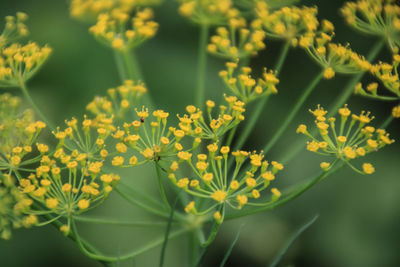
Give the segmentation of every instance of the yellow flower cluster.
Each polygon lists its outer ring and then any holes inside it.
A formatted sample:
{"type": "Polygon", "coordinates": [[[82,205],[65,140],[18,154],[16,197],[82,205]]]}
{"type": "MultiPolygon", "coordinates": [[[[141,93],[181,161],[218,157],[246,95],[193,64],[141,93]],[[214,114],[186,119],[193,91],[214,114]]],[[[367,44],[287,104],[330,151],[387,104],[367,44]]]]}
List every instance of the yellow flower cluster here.
{"type": "MultiPolygon", "coordinates": [[[[371,72],[384,86],[390,93],[395,95],[395,96],[400,98],[400,84],[399,75],[400,55],[398,54],[393,55],[393,60],[392,64],[385,63],[381,62],[371,67],[371,72]]],[[[367,86],[367,90],[372,94],[375,95],[377,94],[376,89],[370,91],[367,86]]],[[[367,93],[360,89],[359,93],[367,93]]]]}
{"type": "Polygon", "coordinates": [[[253,24],[248,28],[246,28],[246,21],[242,18],[238,19],[230,19],[230,27],[219,27],[216,31],[216,35],[211,36],[211,42],[207,48],[209,52],[215,55],[231,59],[242,58],[257,55],[258,51],[259,51],[265,48],[264,39],[265,39],[265,35],[264,31],[260,29],[257,24],[253,24]]]}
{"type": "Polygon", "coordinates": [[[23,45],[16,43],[2,49],[0,53],[0,87],[19,87],[23,83],[30,79],[39,69],[48,58],[52,51],[50,47],[46,46],[42,47],[38,46],[35,42],[30,42],[30,43],[23,45]]]}
{"type": "MultiPolygon", "coordinates": [[[[244,151],[238,151],[230,152],[230,148],[226,146],[219,147],[215,142],[207,146],[208,154],[198,154],[196,162],[192,160],[191,155],[178,155],[180,161],[174,161],[169,168],[169,178],[171,182],[191,195],[196,199],[208,199],[213,201],[208,207],[201,211],[196,210],[196,201],[192,201],[186,206],[185,211],[200,215],[206,214],[215,211],[214,218],[216,218],[218,223],[222,223],[224,217],[219,212],[221,206],[227,205],[235,209],[241,209],[244,205],[256,206],[261,204],[249,202],[252,199],[260,199],[262,191],[266,190],[274,179],[277,172],[283,169],[283,165],[274,161],[270,163],[264,159],[264,156],[255,152],[251,153],[244,151]],[[194,177],[177,177],[177,171],[184,163],[188,164],[192,169],[194,177]],[[233,173],[228,173],[228,159],[234,156],[236,163],[233,173]],[[248,158],[250,162],[250,166],[246,169],[241,168],[248,158]]],[[[278,189],[273,188],[269,191],[273,194],[270,202],[276,201],[281,195],[278,189]]]]}
{"type": "Polygon", "coordinates": [[[0,173],[0,238],[7,240],[11,238],[11,232],[13,228],[29,227],[37,223],[37,217],[34,215],[26,215],[29,211],[33,201],[20,192],[16,186],[13,178],[8,175],[4,175],[0,173]]]}
{"type": "MultiPolygon", "coordinates": [[[[162,110],[156,110],[150,115],[148,109],[144,107],[140,110],[136,109],[137,119],[130,123],[124,123],[123,130],[119,129],[113,134],[113,138],[119,142],[115,146],[116,151],[120,154],[112,159],[112,166],[129,167],[140,165],[150,161],[155,161],[157,162],[176,155],[180,152],[184,152],[182,144],[180,142],[185,135],[184,131],[172,127],[168,127],[167,120],[170,114],[162,110]],[[139,161],[137,155],[129,155],[128,147],[139,153],[143,160],[139,161]]],[[[197,139],[192,146],[196,146],[201,142],[197,139]]]]}
{"type": "Polygon", "coordinates": [[[240,101],[234,96],[226,96],[225,94],[224,98],[227,104],[228,105],[220,105],[217,117],[213,117],[212,112],[216,103],[210,100],[206,101],[207,110],[207,114],[206,118],[201,110],[192,105],[186,107],[187,114],[182,117],[179,117],[180,122],[179,127],[185,134],[196,138],[209,139],[217,141],[228,131],[240,123],[245,117],[241,114],[245,113],[244,102],[240,101]]]}
{"type": "Polygon", "coordinates": [[[83,120],[80,125],[75,117],[65,122],[68,127],[61,131],[58,126],[56,132],[52,133],[58,141],[58,146],[57,144],[55,155],[64,154],[64,149],[70,153],[79,155],[86,160],[92,161],[96,160],[101,161],[107,157],[109,153],[106,149],[106,141],[117,128],[113,125],[113,117],[108,117],[104,114],[98,114],[95,118],[91,119],[85,115],[83,120]]]}
{"type": "Polygon", "coordinates": [[[25,13],[19,12],[18,12],[15,17],[13,16],[9,16],[5,17],[6,21],[3,31],[0,35],[0,49],[1,49],[11,43],[12,43],[21,38],[28,35],[29,32],[25,23],[28,17],[25,13]]]}
{"type": "Polygon", "coordinates": [[[147,8],[136,12],[135,16],[131,20],[130,14],[119,9],[115,9],[108,13],[103,13],[98,16],[97,23],[88,30],[95,36],[98,41],[114,49],[121,51],[126,51],[139,45],[155,35],[158,28],[158,24],[151,20],[153,17],[153,11],[149,8],[147,8]]]}
{"type": "Polygon", "coordinates": [[[46,152],[42,152],[42,157],[40,162],[40,166],[36,168],[36,172],[31,173],[27,178],[20,178],[19,183],[21,191],[29,197],[41,204],[39,208],[34,210],[35,212],[52,213],[56,215],[56,218],[67,217],[67,222],[65,226],[60,229],[67,234],[70,228],[70,220],[72,216],[79,214],[98,204],[101,204],[117,184],[120,178],[119,176],[111,173],[104,173],[102,169],[103,165],[103,161],[98,161],[91,157],[87,154],[81,153],[76,150],[70,154],[65,152],[61,147],[55,152],[53,156],[49,156],[46,152]]]}
{"type": "Polygon", "coordinates": [[[123,85],[119,86],[115,88],[111,88],[107,90],[108,96],[100,97],[102,96],[97,96],[87,105],[86,109],[96,115],[103,113],[109,117],[114,116],[117,118],[122,118],[137,102],[143,94],[147,92],[147,90],[143,83],[136,83],[131,80],[126,80],[123,85]]]}
{"type": "Polygon", "coordinates": [[[143,6],[148,6],[158,4],[162,1],[160,0],[72,0],[70,6],[70,15],[74,18],[84,20],[95,20],[99,15],[103,13],[107,13],[115,9],[121,10],[122,12],[129,13],[136,7],[143,6]]]}
{"type": "Polygon", "coordinates": [[[227,24],[230,19],[237,17],[238,13],[238,10],[234,8],[231,0],[180,0],[179,13],[183,16],[191,20],[192,22],[203,25],[220,25],[227,24]]]}
{"type": "Polygon", "coordinates": [[[271,12],[267,3],[263,1],[259,1],[256,5],[256,9],[255,9],[259,22],[263,27],[268,37],[283,39],[289,41],[294,45],[297,45],[299,36],[309,34],[313,34],[317,31],[319,24],[317,17],[316,18],[318,11],[316,7],[298,7],[294,6],[288,7],[284,7],[276,11],[271,12]]]}
{"type": "Polygon", "coordinates": [[[346,2],[341,11],[347,23],[357,30],[367,34],[380,36],[386,40],[394,52],[399,52],[398,50],[400,46],[400,7],[397,1],[393,0],[359,0],[355,2],[346,2]]]}
{"type": "MultiPolygon", "coordinates": [[[[319,106],[314,110],[310,110],[316,119],[315,124],[319,131],[319,135],[322,139],[312,136],[307,129],[307,125],[301,124],[295,132],[304,134],[312,140],[307,143],[307,150],[322,155],[336,158],[342,160],[354,170],[362,174],[372,174],[375,168],[369,163],[363,163],[361,172],[349,162],[357,157],[363,157],[369,153],[381,149],[381,148],[394,142],[389,136],[384,129],[376,129],[369,124],[374,117],[370,117],[370,113],[361,112],[360,115],[352,114],[346,105],[338,111],[341,117],[339,129],[336,129],[336,118],[326,118],[327,111],[319,106]]],[[[323,162],[320,167],[329,171],[330,163],[323,162]]]]}
{"type": "Polygon", "coordinates": [[[18,167],[29,164],[39,159],[37,158],[32,158],[27,160],[25,156],[33,150],[33,145],[36,141],[42,129],[46,127],[46,124],[40,121],[34,121],[33,112],[29,110],[27,110],[21,114],[20,111],[20,100],[18,97],[14,97],[9,94],[2,94],[0,97],[0,149],[1,153],[0,158],[0,171],[4,171],[7,170],[8,172],[16,170],[18,167]]]}
{"type": "Polygon", "coordinates": [[[334,78],[335,73],[352,74],[367,71],[371,69],[371,64],[362,56],[356,53],[349,48],[349,45],[344,46],[340,44],[330,43],[331,37],[324,33],[315,38],[307,36],[302,36],[299,43],[301,47],[305,49],[312,58],[320,65],[324,68],[324,78],[329,79],[334,78]]]}
{"type": "Polygon", "coordinates": [[[241,68],[240,74],[235,75],[235,71],[238,66],[238,62],[226,62],[227,70],[223,70],[219,73],[228,89],[237,96],[240,100],[246,104],[262,96],[279,93],[275,86],[280,82],[276,75],[272,70],[267,71],[266,67],[262,73],[262,77],[257,80],[251,76],[252,69],[246,66],[241,68]]]}

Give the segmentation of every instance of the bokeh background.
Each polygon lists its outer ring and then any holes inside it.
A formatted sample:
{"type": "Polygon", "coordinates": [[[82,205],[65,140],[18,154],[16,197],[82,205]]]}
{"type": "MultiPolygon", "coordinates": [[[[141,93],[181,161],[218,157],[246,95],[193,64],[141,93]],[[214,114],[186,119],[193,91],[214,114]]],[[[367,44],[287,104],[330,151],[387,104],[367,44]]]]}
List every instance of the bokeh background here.
{"type": "MultiPolygon", "coordinates": [[[[400,141],[367,158],[376,166],[376,173],[369,176],[361,176],[346,168],[316,186],[294,201],[275,210],[234,221],[225,222],[214,243],[205,255],[203,266],[218,266],[230,244],[239,226],[244,223],[240,237],[226,266],[267,266],[295,231],[315,214],[319,214],[318,221],[296,241],[285,256],[280,266],[324,266],[328,267],[347,266],[400,266],[400,208],[400,141]]],[[[29,14],[30,39],[42,44],[48,44],[55,50],[50,59],[40,72],[28,85],[35,100],[51,120],[61,125],[65,119],[74,116],[79,117],[85,113],[85,106],[96,94],[103,95],[108,88],[116,86],[120,83],[112,52],[99,44],[88,33],[88,25],[72,20],[69,16],[68,3],[64,0],[0,0],[0,18],[23,11],[29,14]]],[[[161,25],[156,37],[138,48],[136,53],[151,95],[160,108],[167,110],[172,114],[183,113],[185,106],[193,103],[196,78],[198,29],[177,14],[178,1],[165,0],[163,4],[155,9],[156,19],[161,25]]],[[[81,253],[76,245],[51,226],[15,231],[11,241],[0,241],[0,266],[8,267],[37,266],[102,266],[81,253]]],[[[292,49],[280,75],[279,94],[271,98],[256,128],[246,144],[247,149],[259,149],[270,138],[308,83],[319,72],[319,68],[301,49],[292,49]]],[[[147,229],[80,224],[79,228],[82,235],[108,254],[115,254],[127,252],[162,233],[164,229],[147,229]]],[[[334,79],[320,84],[284,135],[266,158],[277,160],[290,150],[292,144],[302,137],[295,134],[295,129],[300,122],[313,122],[307,110],[319,103],[326,107],[340,94],[350,77],[338,75],[334,79]]],[[[336,41],[343,43],[349,42],[354,50],[366,55],[377,39],[361,35],[347,27],[338,11],[345,1],[330,1],[302,0],[301,5],[319,5],[319,17],[331,20],[336,26],[336,41]]],[[[305,151],[295,158],[279,176],[281,188],[301,181],[319,171],[320,157],[305,151]]],[[[147,216],[113,193],[104,205],[92,212],[93,216],[131,220],[142,219],[147,216]]],[[[207,75],[207,98],[219,100],[224,90],[217,72],[224,68],[222,60],[209,56],[207,75]]],[[[375,122],[378,126],[390,113],[392,105],[352,96],[349,103],[354,111],[371,110],[376,116],[375,122]]],[[[122,176],[126,183],[146,192],[155,192],[154,169],[142,168],[122,176]]],[[[187,266],[187,238],[170,241],[167,251],[166,266],[187,266]]],[[[271,68],[283,43],[267,39],[267,49],[251,60],[251,65],[260,71],[264,66],[271,68]]],[[[157,266],[160,249],[156,248],[120,266],[157,266]]],[[[388,130],[396,140],[400,140],[399,120],[392,122],[388,130]]],[[[378,55],[381,60],[390,60],[390,53],[385,49],[378,55]]],[[[20,94],[16,89],[11,93],[20,94]]]]}

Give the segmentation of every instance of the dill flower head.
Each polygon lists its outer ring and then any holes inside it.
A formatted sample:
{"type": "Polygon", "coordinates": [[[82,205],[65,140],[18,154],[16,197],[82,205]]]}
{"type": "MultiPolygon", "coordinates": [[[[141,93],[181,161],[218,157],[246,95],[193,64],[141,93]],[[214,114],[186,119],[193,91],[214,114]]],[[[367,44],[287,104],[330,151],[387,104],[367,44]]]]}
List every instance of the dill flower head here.
{"type": "MultiPolygon", "coordinates": [[[[393,55],[393,60],[392,64],[381,62],[372,66],[371,68],[371,72],[381,83],[389,92],[393,96],[400,98],[400,84],[399,75],[400,67],[399,69],[400,59],[400,55],[398,54],[393,55]]],[[[366,90],[363,89],[361,84],[358,84],[355,89],[355,93],[376,97],[378,96],[377,91],[378,83],[372,83],[366,87],[366,90]]]]}
{"type": "MultiPolygon", "coordinates": [[[[395,141],[391,139],[384,129],[376,129],[368,124],[373,120],[369,112],[362,112],[358,115],[354,114],[345,106],[339,109],[340,122],[338,127],[336,127],[336,118],[326,118],[327,111],[319,106],[314,110],[309,110],[315,116],[315,125],[319,131],[319,136],[312,136],[305,125],[301,123],[296,132],[306,135],[311,141],[307,142],[307,150],[321,155],[339,159],[343,161],[354,170],[362,174],[370,174],[374,172],[373,166],[369,163],[363,163],[363,170],[359,170],[349,162],[356,158],[362,157],[374,151],[377,151],[387,145],[391,144],[395,141]]],[[[329,165],[325,164],[321,164],[321,168],[325,170],[329,170],[329,165]]]]}
{"type": "Polygon", "coordinates": [[[106,149],[106,143],[116,129],[116,128],[113,124],[113,116],[108,117],[104,114],[99,114],[94,118],[90,118],[85,115],[83,120],[79,123],[77,119],[73,118],[65,121],[67,127],[62,130],[57,126],[57,130],[52,133],[58,141],[54,157],[58,158],[66,156],[62,162],[68,162],[70,158],[69,154],[78,155],[82,160],[97,161],[102,161],[108,156],[108,152],[106,149]]]}
{"type": "Polygon", "coordinates": [[[227,88],[241,101],[247,104],[252,101],[260,97],[267,95],[279,93],[275,86],[279,83],[279,79],[276,77],[276,73],[271,70],[268,71],[265,67],[263,71],[262,77],[256,80],[251,75],[252,69],[246,66],[241,68],[239,73],[235,74],[238,66],[238,62],[226,62],[227,70],[220,71],[219,75],[223,80],[227,88]]]}
{"type": "Polygon", "coordinates": [[[37,217],[34,215],[25,215],[29,212],[31,204],[33,203],[33,201],[20,192],[17,187],[13,178],[9,175],[0,173],[0,238],[7,240],[11,238],[11,232],[13,228],[29,227],[37,223],[37,217]]]}
{"type": "Polygon", "coordinates": [[[353,2],[346,2],[344,6],[342,7],[341,12],[348,24],[355,29],[363,33],[380,36],[386,40],[393,51],[398,52],[400,44],[400,7],[397,1],[391,0],[360,0],[353,2]]]}
{"type": "Polygon", "coordinates": [[[184,151],[181,141],[185,135],[184,131],[168,126],[168,121],[169,113],[162,110],[157,110],[149,112],[148,108],[142,107],[142,109],[135,109],[136,117],[131,123],[124,123],[123,128],[118,130],[113,134],[113,138],[118,142],[115,146],[115,150],[118,155],[112,159],[112,165],[122,167],[128,167],[137,166],[152,161],[157,161],[165,160],[184,151]]]}
{"type": "Polygon", "coordinates": [[[344,46],[340,44],[331,43],[331,36],[327,34],[323,33],[316,36],[309,36],[305,35],[300,38],[299,45],[306,50],[311,57],[324,69],[324,78],[329,79],[333,78],[336,73],[349,74],[367,71],[371,69],[371,64],[362,56],[356,53],[350,49],[348,44],[344,46]]]}
{"type": "Polygon", "coordinates": [[[130,13],[134,8],[142,6],[149,6],[159,4],[162,0],[72,0],[70,6],[70,14],[73,18],[87,21],[91,21],[95,20],[99,15],[103,13],[107,13],[115,9],[121,10],[121,11],[126,13],[130,13]]]}
{"type": "Polygon", "coordinates": [[[237,9],[233,8],[233,4],[231,0],[179,0],[180,2],[179,13],[193,22],[197,24],[208,25],[220,25],[227,24],[229,19],[237,17],[239,13],[237,9]]]}
{"type": "MultiPolygon", "coordinates": [[[[190,202],[185,209],[186,212],[190,212],[198,215],[202,215],[221,210],[221,206],[227,205],[234,209],[240,209],[247,205],[252,206],[260,205],[260,203],[252,203],[261,197],[261,193],[266,192],[270,184],[275,178],[276,173],[283,169],[283,165],[274,161],[270,163],[266,161],[261,153],[241,151],[230,152],[230,148],[226,146],[219,147],[215,142],[207,146],[208,154],[198,154],[196,160],[181,160],[170,165],[169,172],[169,178],[171,182],[189,194],[193,196],[194,201],[190,202]],[[190,177],[177,177],[177,170],[184,164],[188,164],[192,171],[190,177]],[[236,163],[233,174],[228,172],[228,160],[233,156],[236,163]],[[202,199],[208,200],[208,207],[202,208],[205,210],[197,210],[196,203],[202,199]],[[250,163],[249,167],[244,168],[244,164],[248,159],[250,163]]],[[[269,190],[271,193],[271,198],[270,202],[276,201],[281,195],[278,189],[273,188],[269,190]]],[[[223,215],[216,218],[217,222],[221,223],[223,219],[223,215]]]]}
{"type": "Polygon", "coordinates": [[[103,13],[98,16],[96,24],[89,29],[89,30],[99,42],[116,50],[125,51],[136,47],[145,41],[153,37],[156,33],[159,25],[154,21],[152,21],[153,15],[153,11],[149,7],[136,12],[133,18],[130,18],[130,14],[120,9],[114,9],[109,13],[103,13]]]}
{"type": "Polygon", "coordinates": [[[228,96],[224,95],[224,99],[227,105],[220,105],[217,113],[217,117],[213,116],[213,111],[216,103],[210,100],[206,101],[207,111],[207,115],[204,117],[203,111],[192,105],[185,107],[188,114],[184,114],[183,117],[179,117],[179,127],[185,134],[196,138],[209,139],[216,141],[220,139],[225,133],[240,123],[244,118],[243,113],[245,112],[244,103],[234,96],[228,96]]]}
{"type": "Polygon", "coordinates": [[[4,19],[6,20],[3,30],[0,35],[0,49],[1,49],[5,46],[14,42],[19,39],[28,35],[29,33],[28,29],[25,23],[28,18],[28,17],[25,13],[21,12],[17,12],[16,16],[8,16],[4,19]]]}
{"type": "Polygon", "coordinates": [[[2,49],[0,53],[0,87],[19,87],[33,76],[47,60],[52,51],[51,47],[45,46],[41,47],[33,42],[23,45],[16,43],[2,49]]]}
{"type": "Polygon", "coordinates": [[[216,34],[211,37],[211,41],[207,48],[210,53],[222,57],[232,59],[247,57],[257,55],[258,51],[264,49],[265,45],[263,41],[265,38],[265,32],[256,24],[246,27],[246,22],[244,18],[234,18],[229,21],[230,27],[220,27],[216,29],[216,34]]]}
{"type": "MultiPolygon", "coordinates": [[[[33,212],[38,213],[53,214],[56,219],[66,218],[67,222],[67,229],[61,229],[66,233],[68,233],[71,217],[93,208],[102,203],[117,184],[120,178],[118,175],[103,171],[103,162],[90,157],[88,155],[74,151],[71,153],[66,153],[63,149],[59,149],[52,155],[46,153],[42,153],[41,161],[35,172],[30,173],[26,178],[21,178],[19,181],[20,190],[28,197],[38,203],[33,212]]],[[[44,225],[52,221],[42,222],[39,225],[44,225]]]]}
{"type": "Polygon", "coordinates": [[[33,149],[33,145],[36,141],[40,133],[47,125],[41,121],[35,121],[33,117],[33,112],[30,110],[26,110],[21,113],[20,106],[20,98],[11,96],[10,94],[2,94],[0,97],[0,152],[1,150],[0,159],[0,170],[11,172],[17,169],[21,166],[28,164],[35,159],[31,159],[26,163],[27,156],[33,149]]]}
{"type": "Polygon", "coordinates": [[[262,25],[268,37],[286,40],[292,42],[293,46],[297,44],[297,39],[301,36],[307,34],[313,34],[317,31],[319,24],[317,17],[316,18],[318,11],[316,7],[302,7],[300,8],[295,6],[283,7],[281,9],[271,12],[268,7],[267,3],[263,1],[257,2],[255,10],[258,18],[258,22],[252,22],[254,23],[258,23],[262,25]]]}
{"type": "Polygon", "coordinates": [[[114,116],[117,118],[123,118],[129,110],[131,110],[133,106],[135,106],[143,94],[147,92],[147,89],[142,82],[135,83],[133,80],[126,80],[122,85],[115,88],[111,88],[107,90],[108,96],[96,96],[86,107],[87,110],[96,115],[103,113],[109,117],[114,116]]]}

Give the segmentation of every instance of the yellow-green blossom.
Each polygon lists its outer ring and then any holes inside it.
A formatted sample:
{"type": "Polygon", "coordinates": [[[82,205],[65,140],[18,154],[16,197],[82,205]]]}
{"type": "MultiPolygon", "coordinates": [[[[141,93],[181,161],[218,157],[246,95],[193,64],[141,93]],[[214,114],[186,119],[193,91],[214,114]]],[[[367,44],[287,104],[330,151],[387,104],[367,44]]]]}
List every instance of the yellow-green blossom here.
{"type": "Polygon", "coordinates": [[[363,33],[380,36],[386,40],[393,51],[398,53],[398,51],[400,44],[400,7],[397,1],[393,0],[360,0],[352,2],[346,2],[344,6],[342,7],[341,12],[345,18],[346,22],[355,29],[363,33]]]}
{"type": "Polygon", "coordinates": [[[247,104],[252,101],[258,98],[266,95],[275,94],[279,91],[275,88],[279,81],[274,71],[270,70],[268,71],[265,67],[263,71],[262,77],[257,80],[251,76],[252,69],[246,66],[241,68],[239,73],[235,74],[235,70],[236,70],[238,66],[238,62],[226,62],[227,70],[220,71],[219,75],[221,76],[226,86],[231,92],[237,96],[239,100],[247,104]]]}
{"type": "MultiPolygon", "coordinates": [[[[178,177],[176,172],[183,163],[173,162],[169,169],[169,178],[171,182],[189,194],[193,196],[194,201],[190,202],[184,211],[201,215],[221,210],[221,206],[227,205],[234,209],[240,209],[244,206],[256,206],[261,204],[255,201],[260,198],[262,193],[266,191],[270,184],[275,178],[276,173],[283,169],[283,165],[275,161],[269,162],[263,159],[264,155],[253,152],[239,151],[230,152],[230,148],[226,146],[219,147],[215,142],[207,146],[208,154],[198,154],[196,160],[182,160],[191,167],[192,173],[189,177],[178,177]],[[228,172],[228,159],[234,156],[236,164],[233,173],[228,172]],[[202,199],[208,199],[213,201],[206,207],[196,207],[196,204],[202,199]],[[250,160],[250,166],[246,169],[242,168],[246,160],[250,160]]],[[[271,202],[276,201],[281,195],[278,189],[274,188],[270,189],[271,194],[271,202]]],[[[222,223],[223,215],[216,218],[218,223],[222,223]]]]}
{"type": "MultiPolygon", "coordinates": [[[[358,115],[354,114],[345,106],[339,109],[340,121],[338,128],[336,124],[336,118],[326,118],[327,111],[319,106],[314,110],[309,110],[315,116],[315,125],[319,131],[319,136],[315,136],[311,135],[306,126],[302,124],[298,127],[297,132],[306,135],[311,141],[307,142],[307,150],[321,155],[339,159],[343,161],[354,170],[362,174],[370,174],[374,172],[373,166],[369,163],[363,163],[363,170],[359,170],[349,162],[356,158],[363,157],[372,152],[377,151],[385,146],[395,142],[389,136],[384,129],[376,129],[369,125],[371,121],[374,117],[371,117],[369,112],[362,112],[358,115]]],[[[325,163],[320,166],[325,170],[329,170],[329,166],[325,163]]]]}

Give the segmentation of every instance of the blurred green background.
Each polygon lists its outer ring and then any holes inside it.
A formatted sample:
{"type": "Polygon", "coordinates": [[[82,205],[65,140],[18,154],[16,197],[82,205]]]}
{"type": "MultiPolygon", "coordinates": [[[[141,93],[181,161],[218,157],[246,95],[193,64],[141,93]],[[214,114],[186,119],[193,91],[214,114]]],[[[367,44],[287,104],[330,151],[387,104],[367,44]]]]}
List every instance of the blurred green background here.
{"type": "MultiPolygon", "coordinates": [[[[225,223],[217,237],[216,241],[205,255],[204,266],[218,266],[222,259],[239,226],[245,224],[236,246],[226,266],[266,266],[300,225],[316,214],[321,215],[316,223],[298,239],[283,260],[281,266],[400,266],[400,215],[398,203],[400,203],[400,141],[377,153],[368,156],[368,160],[376,166],[376,173],[369,176],[361,176],[348,169],[344,169],[310,190],[294,201],[273,211],[225,223]]],[[[88,32],[88,25],[70,19],[67,2],[63,0],[1,0],[0,5],[0,17],[14,14],[18,11],[26,12],[30,18],[28,24],[31,34],[28,38],[43,45],[47,43],[55,50],[50,59],[40,72],[28,85],[35,100],[51,120],[61,125],[64,119],[84,114],[86,104],[97,94],[103,95],[107,89],[120,83],[111,51],[97,43],[88,32]]],[[[161,25],[155,38],[138,48],[136,52],[150,93],[160,108],[168,110],[170,114],[183,113],[185,106],[193,103],[196,78],[198,29],[177,14],[177,1],[167,0],[155,9],[156,19],[161,25]]],[[[0,241],[0,266],[9,267],[32,266],[102,266],[81,254],[76,245],[52,227],[46,227],[15,231],[11,241],[0,241]]],[[[271,99],[246,146],[250,150],[259,149],[274,132],[294,104],[303,89],[320,69],[301,49],[292,49],[280,75],[279,94],[271,99]]],[[[161,234],[164,229],[139,229],[79,224],[82,235],[108,254],[124,253],[161,234]]],[[[350,77],[338,75],[335,79],[322,82],[274,149],[267,155],[267,159],[279,160],[301,136],[295,135],[295,129],[300,122],[313,122],[307,110],[319,103],[326,107],[340,94],[350,77]]],[[[365,55],[377,39],[361,35],[346,27],[338,11],[344,1],[304,1],[300,4],[309,5],[319,5],[319,17],[331,20],[336,26],[336,42],[351,43],[353,50],[365,55]]],[[[300,181],[319,171],[320,157],[305,151],[288,165],[279,177],[280,188],[300,181]]],[[[113,194],[105,204],[93,212],[94,216],[132,220],[147,216],[123,201],[119,196],[113,194]]],[[[353,96],[350,101],[352,111],[371,110],[376,117],[374,122],[378,125],[387,118],[393,105],[353,96]]],[[[209,56],[207,75],[207,97],[219,100],[224,90],[217,72],[223,68],[223,61],[209,56]]],[[[153,169],[141,168],[123,176],[124,182],[148,192],[156,191],[153,169]]],[[[273,66],[283,43],[267,40],[267,49],[250,62],[256,70],[273,66]]],[[[186,238],[170,242],[167,251],[166,266],[186,266],[186,238]]],[[[120,266],[157,266],[159,253],[158,248],[120,266]]],[[[400,139],[398,119],[392,123],[388,130],[396,140],[400,139]]],[[[382,60],[391,60],[387,48],[378,56],[382,60]]]]}

